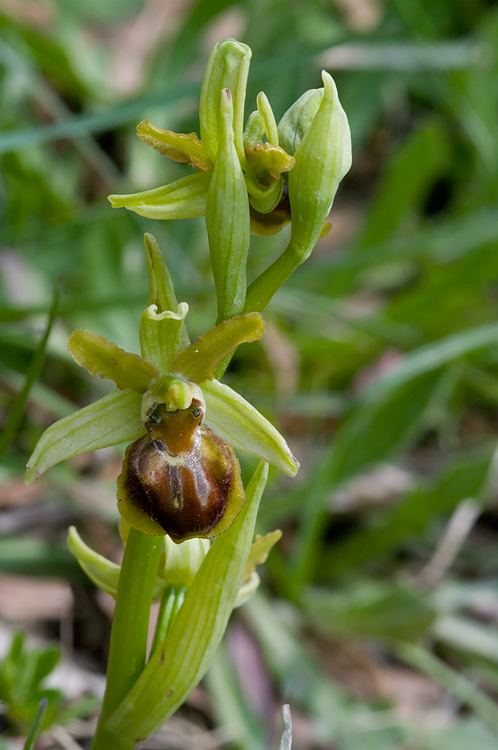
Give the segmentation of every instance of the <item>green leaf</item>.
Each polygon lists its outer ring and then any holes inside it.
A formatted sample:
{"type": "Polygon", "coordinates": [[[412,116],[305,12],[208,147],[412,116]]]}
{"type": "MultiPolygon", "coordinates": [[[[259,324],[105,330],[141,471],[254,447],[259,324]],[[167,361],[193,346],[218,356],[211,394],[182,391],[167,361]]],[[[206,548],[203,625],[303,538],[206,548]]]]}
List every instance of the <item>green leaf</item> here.
{"type": "Polygon", "coordinates": [[[203,382],[202,389],[206,405],[205,422],[213,431],[237,450],[259,457],[275,466],[290,476],[295,476],[299,467],[297,460],[293,457],[285,440],[272,424],[267,420],[248,402],[230,388],[216,380],[203,382]]]}
{"type": "Polygon", "coordinates": [[[42,698],[39,703],[37,711],[24,745],[23,750],[33,750],[36,741],[41,732],[43,721],[48,704],[48,698],[42,698]]]}
{"type": "Polygon", "coordinates": [[[84,453],[128,441],[136,440],[146,432],[141,421],[141,395],[132,391],[121,391],[117,389],[99,400],[50,426],[40,438],[28,462],[25,480],[27,484],[31,484],[49,468],[60,462],[84,453]]]}
{"type": "Polygon", "coordinates": [[[0,460],[4,455],[8,448],[10,443],[21,423],[23,416],[26,403],[30,395],[31,390],[41,371],[45,356],[45,352],[52,328],[57,315],[59,305],[60,293],[60,282],[55,287],[52,305],[49,312],[47,324],[44,334],[37,346],[34,352],[27,369],[24,385],[14,400],[7,417],[3,425],[2,432],[0,439],[0,460]]]}
{"type": "Polygon", "coordinates": [[[349,639],[356,637],[372,637],[383,640],[414,640],[426,633],[436,617],[436,612],[423,593],[407,585],[377,581],[362,581],[342,592],[312,589],[307,591],[303,598],[303,607],[315,626],[328,635],[349,639]]]}
{"type": "Polygon", "coordinates": [[[91,375],[98,374],[102,379],[112,379],[120,390],[131,390],[137,393],[143,393],[149,389],[151,382],[158,377],[159,371],[155,365],[139,356],[125,351],[112,342],[107,341],[105,337],[86,330],[78,329],[72,333],[67,342],[67,348],[72,356],[79,365],[87,368],[91,375]]]}
{"type": "Polygon", "coordinates": [[[126,195],[109,195],[108,199],[114,208],[124,207],[144,217],[155,219],[180,219],[204,216],[208,191],[213,173],[211,171],[190,175],[170,184],[138,193],[126,195]]]}
{"type": "Polygon", "coordinates": [[[200,336],[198,340],[182,351],[176,356],[173,362],[173,371],[184,375],[189,381],[199,384],[206,380],[214,380],[217,365],[230,355],[236,347],[243,343],[251,342],[261,338],[265,330],[264,321],[259,313],[252,313],[244,315],[236,315],[211,328],[208,332],[200,336]]]}
{"type": "Polygon", "coordinates": [[[193,583],[187,592],[182,606],[173,622],[163,645],[157,648],[137,681],[124,700],[103,727],[102,746],[112,747],[116,750],[131,750],[142,738],[150,735],[173,713],[204,675],[213,659],[228,622],[246,566],[253,535],[258,506],[266,483],[267,465],[261,462],[246,490],[246,504],[230,528],[216,539],[205,558],[193,583]]]}

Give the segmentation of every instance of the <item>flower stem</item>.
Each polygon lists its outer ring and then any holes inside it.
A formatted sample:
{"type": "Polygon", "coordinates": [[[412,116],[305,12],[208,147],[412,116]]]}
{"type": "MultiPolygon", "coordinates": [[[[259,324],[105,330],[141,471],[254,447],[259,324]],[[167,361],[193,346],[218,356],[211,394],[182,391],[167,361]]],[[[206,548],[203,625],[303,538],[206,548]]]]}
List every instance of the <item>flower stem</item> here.
{"type": "Polygon", "coordinates": [[[111,634],[107,675],[107,684],[100,719],[91,749],[96,750],[100,747],[99,737],[105,722],[120,704],[136,681],[145,666],[149,618],[156,573],[164,537],[147,535],[131,527],[127,542],[120,574],[111,634]]]}
{"type": "Polygon", "coordinates": [[[173,585],[166,588],[161,601],[154,638],[151,650],[151,656],[159,645],[161,645],[164,641],[168,632],[172,622],[183,602],[187,587],[179,585],[173,585]]]}
{"type": "Polygon", "coordinates": [[[274,295],[282,285],[289,277],[309,255],[308,248],[304,248],[291,241],[280,257],[248,286],[245,304],[243,313],[255,312],[262,312],[274,295]]]}

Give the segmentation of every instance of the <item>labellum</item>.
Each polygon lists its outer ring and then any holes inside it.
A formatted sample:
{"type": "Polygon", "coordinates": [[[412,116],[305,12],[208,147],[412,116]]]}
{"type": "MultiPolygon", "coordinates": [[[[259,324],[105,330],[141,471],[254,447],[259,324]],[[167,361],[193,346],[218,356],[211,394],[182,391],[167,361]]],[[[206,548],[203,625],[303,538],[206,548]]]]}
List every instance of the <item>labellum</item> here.
{"type": "Polygon", "coordinates": [[[209,538],[220,534],[230,525],[245,503],[245,496],[240,474],[240,466],[232,448],[208,428],[202,426],[204,406],[200,400],[193,398],[189,408],[168,411],[166,403],[153,403],[147,411],[144,423],[148,433],[127,448],[122,472],[118,480],[118,508],[123,518],[134,527],[153,535],[168,534],[176,544],[193,537],[209,538]]]}

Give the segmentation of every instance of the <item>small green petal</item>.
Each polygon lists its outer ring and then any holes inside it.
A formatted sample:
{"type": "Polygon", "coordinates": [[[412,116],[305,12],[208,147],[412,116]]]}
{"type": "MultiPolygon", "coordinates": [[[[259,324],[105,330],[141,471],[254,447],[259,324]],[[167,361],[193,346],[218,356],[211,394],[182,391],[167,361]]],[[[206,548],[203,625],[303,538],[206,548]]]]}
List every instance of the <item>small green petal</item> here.
{"type": "Polygon", "coordinates": [[[195,133],[185,134],[178,134],[171,131],[161,129],[154,126],[148,121],[142,121],[137,127],[137,134],[145,144],[151,146],[160,153],[177,162],[187,162],[198,171],[207,171],[212,170],[214,166],[205,149],[201,141],[197,137],[195,133]]]}
{"type": "Polygon", "coordinates": [[[164,539],[164,547],[165,551],[164,560],[164,566],[160,572],[167,586],[174,585],[183,585],[187,587],[191,585],[210,547],[211,543],[209,539],[195,538],[190,539],[178,544],[174,542],[166,535],[164,539]]]}
{"type": "Polygon", "coordinates": [[[78,329],[72,333],[67,342],[67,347],[71,355],[80,366],[86,367],[91,375],[98,374],[101,378],[113,380],[120,390],[132,390],[138,393],[143,393],[148,390],[152,381],[158,377],[159,372],[155,366],[138,355],[126,352],[113,343],[106,340],[104,336],[97,335],[88,330],[78,329]]]}
{"type": "Polygon", "coordinates": [[[264,322],[260,314],[256,313],[245,315],[238,315],[224,321],[211,329],[192,344],[177,355],[173,362],[173,371],[180,373],[189,381],[196,383],[214,379],[216,366],[221,362],[240,344],[260,339],[265,330],[264,322]]]}
{"type": "Polygon", "coordinates": [[[253,536],[258,506],[267,480],[267,465],[261,462],[246,490],[247,499],[245,506],[227,531],[217,538],[205,558],[163,643],[158,645],[137,681],[118,708],[107,721],[102,729],[102,747],[124,746],[121,738],[126,738],[126,747],[131,748],[158,729],[185,699],[207,671],[224,633],[242,581],[253,536]]]}
{"type": "Polygon", "coordinates": [[[279,145],[279,139],[277,126],[273,112],[269,101],[264,92],[260,92],[257,97],[257,108],[263,120],[265,133],[266,133],[268,143],[277,146],[279,145]]]}
{"type": "MultiPolygon", "coordinates": [[[[68,531],[68,548],[77,560],[80,566],[93,583],[99,588],[109,594],[114,598],[116,598],[121,567],[96,552],[83,542],[75,527],[71,526],[68,531]]],[[[155,600],[159,600],[166,585],[162,579],[156,578],[153,596],[155,600]]]]}
{"type": "Polygon", "coordinates": [[[25,478],[26,484],[31,484],[49,468],[60,462],[84,453],[128,441],[136,440],[146,432],[141,420],[141,395],[132,391],[121,391],[117,389],[99,400],[50,426],[40,438],[28,462],[25,478]]]}
{"type": "Polygon", "coordinates": [[[295,476],[299,467],[297,460],[293,457],[287,444],[282,436],[269,421],[264,418],[253,406],[229,387],[217,380],[203,382],[202,389],[206,405],[205,423],[220,437],[236,449],[263,459],[275,466],[290,476],[295,476]]]}
{"type": "Polygon", "coordinates": [[[321,104],[323,96],[323,89],[312,89],[307,91],[297,100],[291,106],[285,113],[280,121],[278,126],[279,144],[284,148],[287,153],[293,155],[302,139],[309,128],[321,104]]]}
{"type": "Polygon", "coordinates": [[[237,595],[234,605],[234,610],[242,606],[252,598],[256,592],[260,584],[260,578],[257,572],[253,571],[248,578],[243,581],[237,595]]]}
{"type": "Polygon", "coordinates": [[[235,147],[241,163],[244,167],[245,161],[243,146],[243,125],[245,100],[247,80],[252,52],[248,46],[233,39],[226,39],[217,43],[209,58],[202,84],[199,109],[201,138],[205,148],[212,161],[215,161],[220,143],[223,138],[221,134],[222,128],[220,110],[221,93],[225,88],[230,91],[234,104],[234,112],[233,125],[235,137],[235,147]]]}
{"type": "Polygon", "coordinates": [[[246,288],[246,266],[250,237],[249,204],[244,176],[235,148],[232,118],[232,100],[228,90],[224,90],[221,97],[220,132],[220,139],[215,168],[209,189],[206,207],[206,221],[213,274],[216,290],[219,322],[241,312],[244,305],[246,288]]]}
{"type": "Polygon", "coordinates": [[[184,345],[184,323],[188,310],[188,305],[184,302],[179,304],[176,313],[167,310],[161,313],[156,312],[158,307],[154,304],[149,306],[142,315],[140,322],[140,338],[141,350],[144,358],[155,365],[161,373],[165,373],[171,371],[171,364],[176,355],[181,351],[184,345]]]}
{"type": "Polygon", "coordinates": [[[193,174],[167,185],[138,193],[126,195],[109,195],[108,199],[114,208],[124,207],[140,215],[148,218],[168,220],[173,219],[180,219],[204,216],[205,212],[207,194],[212,175],[212,171],[193,174]]]}

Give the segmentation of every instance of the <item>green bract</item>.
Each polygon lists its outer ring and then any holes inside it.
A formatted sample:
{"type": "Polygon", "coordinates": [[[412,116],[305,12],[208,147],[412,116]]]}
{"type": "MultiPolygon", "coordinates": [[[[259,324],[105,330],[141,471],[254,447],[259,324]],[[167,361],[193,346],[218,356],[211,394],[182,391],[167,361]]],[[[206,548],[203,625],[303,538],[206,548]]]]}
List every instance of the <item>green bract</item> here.
{"type": "Polygon", "coordinates": [[[176,313],[162,307],[176,304],[168,270],[153,237],[146,235],[150,280],[150,305],[141,319],[140,334],[143,357],[125,352],[106,340],[88,331],[75,331],[69,339],[68,346],[77,362],[103,377],[113,380],[119,388],[98,401],[49,427],[39,440],[27,466],[26,481],[29,485],[49,468],[62,461],[92,450],[136,439],[145,434],[142,406],[148,400],[165,402],[169,411],[185,408],[192,400],[195,388],[200,388],[206,407],[206,421],[214,432],[237,448],[270,462],[290,475],[294,475],[299,467],[282,436],[259,412],[233,390],[214,379],[214,368],[230,354],[238,344],[259,338],[265,330],[261,318],[256,314],[234,317],[211,330],[194,345],[186,346],[184,323],[187,306],[178,304],[176,313]]]}

